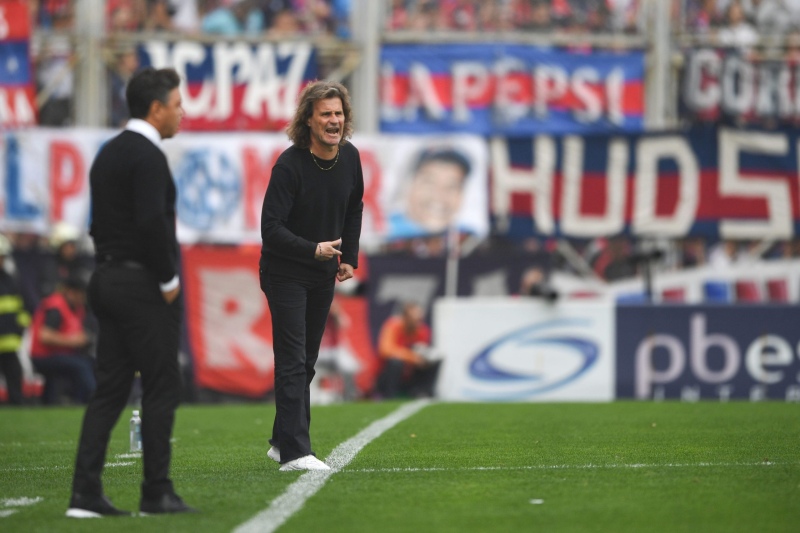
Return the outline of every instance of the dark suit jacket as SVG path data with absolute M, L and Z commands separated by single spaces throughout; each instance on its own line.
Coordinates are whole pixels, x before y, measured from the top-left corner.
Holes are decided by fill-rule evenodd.
M 139 263 L 154 274 L 160 283 L 168 283 L 179 271 L 179 250 L 175 229 L 175 212 L 176 190 L 165 154 L 147 138 L 139 133 L 126 130 L 105 144 L 97 155 L 90 171 L 92 218 L 90 233 L 94 240 L 98 264 L 108 261 L 131 261 Z

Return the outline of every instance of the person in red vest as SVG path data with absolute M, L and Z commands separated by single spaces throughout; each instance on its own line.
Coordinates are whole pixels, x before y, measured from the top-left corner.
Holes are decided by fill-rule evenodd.
M 431 331 L 428 325 L 424 323 L 424 310 L 419 304 L 410 302 L 403 304 L 400 315 L 390 317 L 382 326 L 378 341 L 378 354 L 384 361 L 384 366 L 377 383 L 378 394 L 383 398 L 393 398 L 405 393 L 412 397 L 432 397 L 440 363 L 431 348 Z
M 62 281 L 55 292 L 41 301 L 34 314 L 32 325 L 31 359 L 34 369 L 46 378 L 43 399 L 46 405 L 58 403 L 58 392 L 55 381 L 64 376 L 71 384 L 72 395 L 77 402 L 84 404 L 88 402 L 96 386 L 93 359 L 87 354 L 91 339 L 84 326 L 86 294 L 86 282 L 80 278 L 72 276 Z

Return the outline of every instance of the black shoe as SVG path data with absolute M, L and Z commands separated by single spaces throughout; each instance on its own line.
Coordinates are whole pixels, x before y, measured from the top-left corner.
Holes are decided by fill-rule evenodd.
M 140 514 L 144 515 L 153 514 L 178 513 L 195 513 L 199 511 L 189 506 L 176 494 L 172 493 L 167 493 L 156 499 L 142 499 L 140 503 Z
M 117 509 L 109 499 L 105 495 L 95 496 L 84 495 L 76 493 L 72 495 L 66 516 L 73 518 L 98 518 L 106 516 L 132 516 L 132 512 Z

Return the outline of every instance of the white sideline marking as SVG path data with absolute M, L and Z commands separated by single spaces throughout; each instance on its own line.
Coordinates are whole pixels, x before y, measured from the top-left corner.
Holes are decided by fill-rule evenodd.
M 116 460 L 117 459 L 130 459 L 135 458 L 137 459 L 142 458 L 142 453 L 136 452 L 132 452 L 128 453 L 119 454 L 115 455 Z
M 505 467 L 501 466 L 452 468 L 438 467 L 422 467 L 418 468 L 412 467 L 401 468 L 351 469 L 343 470 L 343 473 L 403 473 L 426 472 L 458 472 L 481 471 L 510 471 L 533 470 L 572 470 L 595 469 L 628 469 L 651 468 L 679 468 L 702 467 L 737 467 L 772 466 L 777 463 L 771 462 L 737 463 L 719 463 L 701 462 L 699 463 L 634 464 L 596 464 L 574 465 L 547 465 L 515 466 Z M 800 464 L 800 463 L 781 463 L 785 464 Z
M 71 469 L 75 467 L 71 466 L 58 466 L 40 466 L 28 467 L 8 468 L 0 469 L 0 472 L 18 472 L 41 471 L 50 471 Z M 106 463 L 105 467 L 116 467 L 129 466 L 137 463 L 128 461 L 128 462 L 123 461 L 121 462 Z
M 429 404 L 430 400 L 418 400 L 402 406 L 385 417 L 374 422 L 353 437 L 338 445 L 324 461 L 332 468 L 327 471 L 307 471 L 289 486 L 282 494 L 272 501 L 269 507 L 235 529 L 234 533 L 272 533 L 295 513 L 301 509 L 305 503 L 309 499 L 324 486 L 329 477 L 343 469 L 364 447 L 397 424 L 412 416 Z
M 9 498 L 5 499 L 0 502 L 5 509 L 0 510 L 0 518 L 5 518 L 11 516 L 19 511 L 18 507 L 22 507 L 34 505 L 44 500 L 42 497 L 21 497 L 19 498 Z
M 4 499 L 2 502 L 3 507 L 17 507 L 28 506 L 36 504 L 44 500 L 42 497 L 36 497 L 32 498 L 28 497 L 21 497 L 19 498 L 14 498 Z

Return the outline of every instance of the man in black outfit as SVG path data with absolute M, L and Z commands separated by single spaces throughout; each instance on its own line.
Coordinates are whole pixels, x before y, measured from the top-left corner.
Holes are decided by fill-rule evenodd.
M 98 319 L 97 360 L 97 389 L 85 412 L 78 449 L 70 503 L 67 516 L 79 518 L 130 514 L 115 507 L 104 495 L 101 476 L 111 432 L 127 401 L 136 371 L 140 371 L 142 382 L 142 430 L 144 475 L 140 506 L 141 514 L 193 512 L 174 491 L 169 475 L 171 452 L 170 440 L 181 389 L 178 354 L 182 304 L 179 298 L 179 249 L 175 234 L 176 188 L 160 141 L 177 134 L 183 113 L 179 88 L 180 79 L 174 70 L 148 68 L 136 74 L 129 83 L 126 93 L 131 118 L 124 131 L 104 145 L 94 161 L 90 173 L 92 220 L 90 231 L 95 243 L 97 265 L 89 285 L 89 301 Z
M 329 470 L 328 466 L 316 458 L 311 448 L 309 431 L 310 423 L 309 386 L 315 374 L 314 368 L 333 296 L 335 280 L 344 281 L 351 278 L 357 265 L 363 205 L 363 178 L 359 152 L 347 139 L 352 135 L 352 112 L 348 93 L 342 84 L 319 80 L 307 86 L 301 94 L 297 110 L 287 132 L 294 145 L 281 154 L 273 169 L 263 204 L 261 228 L 263 242 L 260 263 L 260 284 L 267 298 L 272 317 L 275 372 L 276 413 L 268 457 L 282 464 L 280 470 Z

